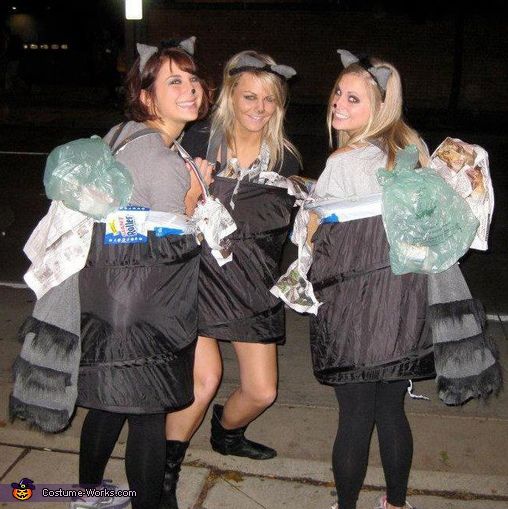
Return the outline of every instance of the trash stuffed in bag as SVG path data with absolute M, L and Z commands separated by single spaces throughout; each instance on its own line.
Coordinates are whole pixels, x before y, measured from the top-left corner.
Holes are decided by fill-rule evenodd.
M 383 189 L 382 199 L 383 219 L 390 247 L 390 259 L 392 270 L 396 275 L 412 272 L 423 273 L 437 273 L 445 270 L 458 261 L 470 247 L 479 224 L 468 205 L 432 168 L 416 168 L 418 161 L 418 151 L 413 144 L 398 152 L 393 170 L 379 169 L 378 179 Z
M 132 177 L 126 168 L 114 158 L 108 145 L 98 135 L 87 139 L 79 139 L 57 147 L 49 154 L 46 164 L 44 176 L 44 184 L 48 198 L 62 201 L 67 207 L 98 219 L 103 219 L 111 212 L 120 207 L 128 204 L 132 192 L 133 184 Z

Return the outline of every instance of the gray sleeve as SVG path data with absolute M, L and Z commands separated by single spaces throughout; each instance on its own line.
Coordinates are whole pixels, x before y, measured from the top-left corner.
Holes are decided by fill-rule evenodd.
M 134 182 L 134 186 L 131 203 L 135 205 L 145 206 L 151 209 L 166 212 L 174 212 L 182 214 L 185 212 L 184 198 L 190 186 L 190 175 L 182 159 L 167 147 L 158 136 L 147 136 L 134 141 L 118 154 L 117 159 L 129 169 Z
M 175 153 L 165 147 L 160 153 L 153 153 L 147 162 L 146 170 L 146 174 L 149 178 L 145 183 L 145 187 L 150 203 L 150 208 L 154 210 L 172 212 L 185 213 L 185 206 L 184 202 L 185 196 L 190 187 L 190 176 L 183 160 Z
M 344 196 L 344 192 L 342 184 L 339 179 L 341 165 L 341 157 L 337 155 L 329 158 L 323 171 L 318 179 L 313 192 L 313 196 L 318 199 L 328 197 Z

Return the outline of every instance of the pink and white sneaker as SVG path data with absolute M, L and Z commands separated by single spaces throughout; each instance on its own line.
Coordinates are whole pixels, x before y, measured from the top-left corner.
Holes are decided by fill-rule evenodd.
M 377 504 L 374 509 L 387 509 L 387 500 L 386 495 L 382 495 L 378 500 Z M 418 508 L 414 507 L 406 500 L 404 507 L 404 509 L 416 509 Z

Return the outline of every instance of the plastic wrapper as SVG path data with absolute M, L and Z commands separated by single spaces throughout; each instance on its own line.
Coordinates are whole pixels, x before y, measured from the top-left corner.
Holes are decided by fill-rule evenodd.
M 411 145 L 398 152 L 394 169 L 390 171 L 381 168 L 378 173 L 378 179 L 383 189 L 382 203 L 384 224 L 390 246 L 390 262 L 394 274 L 402 274 L 411 272 L 422 273 L 436 273 L 444 271 L 454 264 L 469 248 L 475 236 L 479 223 L 466 202 L 431 168 L 416 168 L 418 160 L 418 152 L 415 146 Z
M 488 154 L 482 147 L 464 142 L 459 139 L 446 138 L 438 147 L 431 157 L 430 166 L 435 169 L 460 196 L 465 199 L 479 222 L 479 226 L 471 248 L 482 250 L 488 250 L 488 236 L 494 208 L 494 193 L 489 168 Z
M 79 139 L 55 148 L 50 154 L 47 159 L 44 177 L 44 184 L 48 198 L 61 201 L 69 208 L 100 220 L 104 218 L 111 212 L 128 204 L 132 193 L 133 181 L 127 169 L 114 158 L 108 145 L 99 136 L 93 136 L 88 139 Z
M 319 216 L 321 223 L 343 222 L 380 215 L 382 211 L 382 197 L 381 193 L 375 193 L 361 198 L 351 199 L 342 199 L 326 198 L 307 202 L 304 208 L 315 213 Z

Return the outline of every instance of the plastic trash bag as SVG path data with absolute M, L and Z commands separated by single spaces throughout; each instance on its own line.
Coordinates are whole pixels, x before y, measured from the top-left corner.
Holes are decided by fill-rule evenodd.
M 46 164 L 44 176 L 44 184 L 48 198 L 62 201 L 65 205 L 73 210 L 81 212 L 96 219 L 104 219 L 110 212 L 128 204 L 132 193 L 133 185 L 132 177 L 126 168 L 114 158 L 108 145 L 98 135 L 87 139 L 79 139 L 57 147 L 49 154 Z
M 479 224 L 468 205 L 432 168 L 416 168 L 418 160 L 418 152 L 414 144 L 398 152 L 393 170 L 379 169 L 378 180 L 383 188 L 382 205 L 382 216 L 390 247 L 390 262 L 394 274 L 403 274 L 411 272 L 424 273 L 436 273 L 444 271 L 454 264 L 470 247 Z

